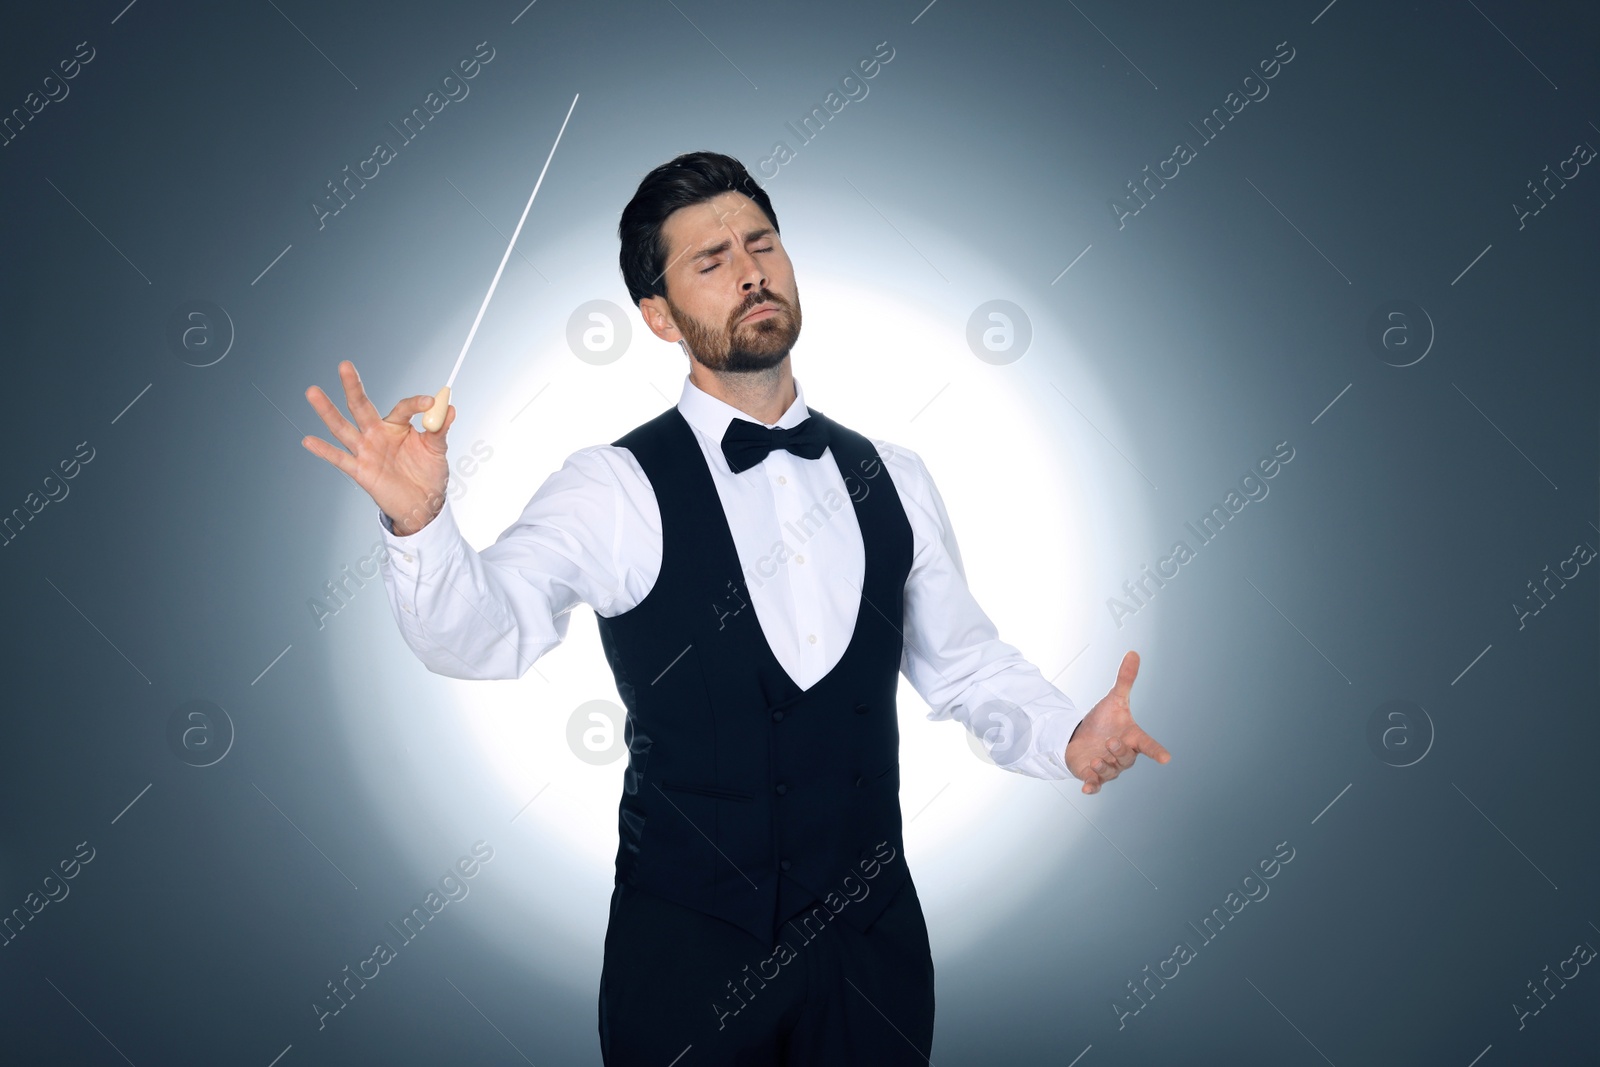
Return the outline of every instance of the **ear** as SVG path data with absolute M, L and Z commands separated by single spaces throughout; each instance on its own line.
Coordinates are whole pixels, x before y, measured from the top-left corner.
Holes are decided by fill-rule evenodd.
M 656 337 L 670 343 L 677 343 L 683 338 L 672 320 L 665 299 L 659 296 L 645 297 L 640 303 L 639 309 L 645 324 Z

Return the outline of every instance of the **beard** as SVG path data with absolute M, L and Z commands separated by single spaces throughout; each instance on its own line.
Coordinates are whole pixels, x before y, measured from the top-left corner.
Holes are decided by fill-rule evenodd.
M 713 373 L 744 373 L 765 371 L 777 366 L 788 356 L 801 328 L 801 312 L 798 297 L 792 302 L 765 289 L 743 301 L 731 314 L 726 325 L 714 328 L 688 315 L 666 298 L 669 310 L 691 357 Z M 775 307 L 777 312 L 755 322 L 741 323 L 740 319 L 755 309 L 767 306 Z

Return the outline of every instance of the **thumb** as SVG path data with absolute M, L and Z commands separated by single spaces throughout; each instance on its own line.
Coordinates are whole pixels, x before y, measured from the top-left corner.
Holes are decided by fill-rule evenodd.
M 1130 650 L 1125 655 L 1120 667 L 1116 681 L 1113 687 L 1113 692 L 1126 698 L 1131 690 L 1131 686 L 1137 675 L 1140 663 L 1140 657 L 1136 651 Z

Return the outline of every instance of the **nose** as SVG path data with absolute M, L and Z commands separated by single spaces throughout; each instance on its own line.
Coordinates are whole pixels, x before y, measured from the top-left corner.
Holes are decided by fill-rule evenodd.
M 739 286 L 743 294 L 768 288 L 769 279 L 760 261 L 754 253 L 747 248 L 740 248 L 739 257 L 735 262 L 738 272 Z

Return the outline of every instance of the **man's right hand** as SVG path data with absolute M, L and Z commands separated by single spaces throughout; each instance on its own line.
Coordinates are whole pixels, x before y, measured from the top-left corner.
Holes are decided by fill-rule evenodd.
M 442 511 L 449 471 L 446 455 L 446 435 L 455 418 L 456 408 L 451 404 L 439 432 L 419 431 L 410 424 L 412 417 L 431 408 L 435 398 L 424 394 L 400 400 L 387 416 L 382 417 L 365 392 L 353 364 L 346 359 L 338 366 L 353 424 L 345 419 L 319 386 L 309 386 L 305 396 L 337 440 L 350 451 L 344 451 L 313 435 L 302 439 L 303 446 L 350 476 L 392 520 L 395 534 L 406 537 L 422 528 Z

